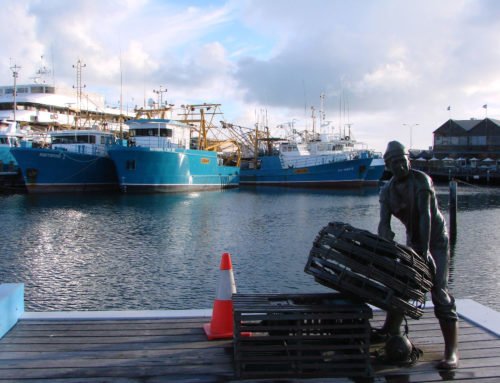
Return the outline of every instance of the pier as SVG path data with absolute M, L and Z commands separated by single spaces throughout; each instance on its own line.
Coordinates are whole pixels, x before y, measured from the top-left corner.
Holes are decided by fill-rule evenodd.
M 210 320 L 211 310 L 174 310 L 170 311 L 113 311 L 91 312 L 20 312 L 16 322 L 0 341 L 0 382 L 49 382 L 53 383 L 96 382 L 221 382 L 246 381 L 235 377 L 233 361 L 233 343 L 232 339 L 208 341 L 202 326 Z M 500 313 L 467 299 L 456 301 L 460 317 L 459 347 L 460 351 L 460 368 L 452 371 L 437 371 L 434 366 L 441 357 L 444 346 L 439 326 L 430 303 L 421 319 L 409 321 L 409 337 L 416 346 L 423 350 L 423 355 L 414 366 L 408 367 L 389 366 L 373 362 L 374 376 L 365 381 L 384 382 L 424 382 L 452 380 L 456 382 L 496 382 L 500 380 Z M 384 319 L 384 312 L 374 309 L 372 323 L 373 328 L 381 326 Z M 309 380 L 319 382 L 353 382 L 348 378 L 330 378 L 322 376 Z M 272 377 L 267 382 L 285 381 L 290 382 L 308 381 L 309 379 Z

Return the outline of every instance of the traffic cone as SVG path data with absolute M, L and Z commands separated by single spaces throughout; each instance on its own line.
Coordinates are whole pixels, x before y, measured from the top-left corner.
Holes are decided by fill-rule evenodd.
M 209 340 L 227 338 L 233 338 L 233 309 L 232 294 L 237 292 L 232 268 L 231 258 L 229 253 L 223 253 L 220 266 L 220 276 L 216 294 L 216 298 L 214 302 L 211 322 L 203 325 L 204 330 Z

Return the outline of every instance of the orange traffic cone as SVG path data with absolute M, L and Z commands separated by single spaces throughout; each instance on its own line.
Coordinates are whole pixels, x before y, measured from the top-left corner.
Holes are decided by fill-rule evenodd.
M 232 265 L 230 255 L 229 253 L 223 253 L 220 266 L 220 277 L 213 308 L 211 322 L 202 325 L 209 340 L 233 337 L 233 309 L 232 294 L 236 292 L 236 287 L 232 269 Z

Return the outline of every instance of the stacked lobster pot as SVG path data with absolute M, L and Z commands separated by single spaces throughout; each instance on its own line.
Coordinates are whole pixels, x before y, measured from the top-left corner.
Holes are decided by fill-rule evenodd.
M 347 224 L 339 222 L 331 222 L 319 232 L 315 239 L 305 268 L 305 272 L 314 276 L 316 281 L 358 301 L 363 301 L 388 311 L 397 311 L 414 319 L 422 317 L 427 292 L 432 288 L 432 274 L 426 262 L 415 252 L 410 248 Z
M 246 378 L 294 377 L 370 377 L 372 373 L 369 357 L 370 320 L 373 312 L 368 305 L 346 299 L 339 293 L 328 294 L 234 294 L 234 356 L 236 376 Z

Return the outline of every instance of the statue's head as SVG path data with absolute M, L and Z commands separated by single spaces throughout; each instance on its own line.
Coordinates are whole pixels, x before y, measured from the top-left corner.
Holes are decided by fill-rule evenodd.
M 408 175 L 410 166 L 408 158 L 408 154 L 404 145 L 397 141 L 392 141 L 388 143 L 387 148 L 384 154 L 384 160 L 387 167 L 393 174 L 397 179 L 404 179 Z

